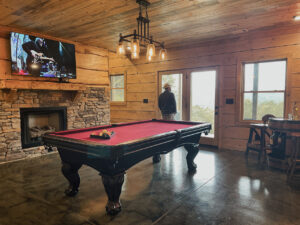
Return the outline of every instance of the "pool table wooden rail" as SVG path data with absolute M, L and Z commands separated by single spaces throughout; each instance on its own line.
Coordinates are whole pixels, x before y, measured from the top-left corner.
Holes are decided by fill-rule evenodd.
M 212 126 L 208 123 L 204 123 L 200 124 L 192 122 L 183 122 L 186 124 L 197 124 L 195 126 L 168 132 L 134 140 L 126 142 L 121 143 L 116 145 L 107 145 L 102 143 L 98 143 L 93 141 L 81 140 L 55 135 L 51 135 L 54 133 L 49 133 L 43 136 L 43 141 L 46 145 L 55 146 L 59 149 L 68 151 L 72 151 L 80 153 L 89 155 L 91 157 L 103 158 L 113 160 L 117 160 L 124 155 L 138 150 L 142 150 L 152 144 L 154 145 L 160 142 L 171 144 L 173 148 L 179 147 L 185 142 L 189 141 L 190 137 L 202 133 L 208 134 Z M 165 122 L 162 120 L 154 120 L 127 123 L 115 124 L 104 126 L 73 130 L 60 132 L 53 132 L 62 134 L 67 133 L 73 133 L 85 131 L 91 131 L 95 130 L 112 128 L 118 126 L 126 126 L 128 125 L 146 122 L 156 121 Z M 197 133 L 193 132 L 198 129 Z M 164 121 L 166 122 L 170 123 L 170 121 Z

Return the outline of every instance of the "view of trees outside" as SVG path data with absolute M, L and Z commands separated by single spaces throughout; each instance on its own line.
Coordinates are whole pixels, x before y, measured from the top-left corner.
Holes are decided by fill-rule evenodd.
M 283 117 L 284 107 L 284 94 L 282 93 L 260 93 L 262 94 L 258 94 L 257 115 L 253 118 L 260 121 L 262 117 L 267 114 L 272 114 L 276 117 Z M 244 96 L 244 119 L 252 120 L 253 108 L 253 100 L 252 102 L 253 97 L 251 96 L 254 94 L 245 93 Z
M 208 122 L 212 124 L 212 128 L 210 132 L 211 136 L 215 135 L 214 134 L 215 114 L 215 103 L 216 81 L 216 71 L 201 71 L 197 72 L 191 72 L 191 95 L 190 118 L 191 121 Z
M 123 101 L 125 100 L 124 79 L 124 75 L 112 75 L 111 77 L 110 75 L 111 87 L 111 101 Z
M 165 91 L 164 90 L 163 86 L 167 83 L 171 85 L 171 91 L 174 93 L 176 102 L 177 109 L 177 113 L 175 116 L 175 120 L 182 120 L 182 74 L 165 74 L 167 75 L 162 75 L 162 87 L 161 92 Z
M 277 61 L 245 64 L 244 69 L 244 102 L 243 106 L 244 112 L 243 118 L 246 120 L 260 120 L 266 114 L 272 114 L 277 117 L 284 117 L 284 97 L 286 74 L 286 63 L 285 59 L 280 61 Z

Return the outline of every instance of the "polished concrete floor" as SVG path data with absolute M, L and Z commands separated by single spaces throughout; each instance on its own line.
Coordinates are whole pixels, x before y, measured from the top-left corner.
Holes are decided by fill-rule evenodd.
M 75 197 L 66 197 L 63 192 L 68 183 L 60 172 L 60 160 L 58 154 L 54 154 L 38 158 L 0 165 L 0 225 L 43 225 L 47 224 L 68 225 L 100 225 L 104 224 L 133 225 L 164 224 L 181 225 L 220 225 L 280 224 L 284 225 L 295 224 L 300 224 L 300 191 L 287 186 L 285 174 L 279 171 L 259 168 L 256 163 L 254 156 L 246 165 L 243 152 L 201 149 L 195 161 L 198 165 L 197 173 L 193 175 L 188 175 L 185 157 L 185 151 L 180 148 L 168 154 L 163 156 L 161 163 L 153 165 L 151 158 L 136 165 L 127 172 L 121 196 L 123 207 L 122 212 L 114 217 L 105 214 L 106 195 L 100 177 L 96 171 L 86 166 L 80 169 L 81 181 L 80 193 Z

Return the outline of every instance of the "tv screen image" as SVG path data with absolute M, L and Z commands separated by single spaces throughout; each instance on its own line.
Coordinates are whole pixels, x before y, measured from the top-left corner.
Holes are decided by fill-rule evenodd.
M 11 46 L 12 75 L 29 75 L 41 77 L 45 77 L 66 78 L 72 79 L 76 78 L 75 46 L 72 44 L 61 42 L 24 34 L 12 32 L 10 40 Z

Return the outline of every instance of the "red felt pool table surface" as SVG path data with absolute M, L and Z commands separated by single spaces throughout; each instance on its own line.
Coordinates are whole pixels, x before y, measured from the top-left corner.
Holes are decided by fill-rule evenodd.
M 145 122 L 120 126 L 110 127 L 106 128 L 105 126 L 101 127 L 98 129 L 82 129 L 58 132 L 52 134 L 50 135 L 54 135 L 73 139 L 94 142 L 107 145 L 115 145 L 127 142 L 160 134 L 180 129 L 191 127 L 197 125 L 197 123 L 193 124 L 178 123 L 170 122 L 146 121 Z M 96 132 L 100 132 L 104 129 L 114 132 L 114 135 L 109 139 L 105 139 L 91 138 L 90 135 Z

